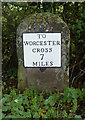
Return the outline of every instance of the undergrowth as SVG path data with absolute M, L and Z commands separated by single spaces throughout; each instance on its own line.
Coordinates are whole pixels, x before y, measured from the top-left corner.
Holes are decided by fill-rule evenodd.
M 3 90 L 2 105 L 2 117 L 5 118 L 35 118 L 39 119 L 46 118 L 60 118 L 58 119 L 64 118 L 62 119 L 69 118 L 79 118 L 81 119 L 85 117 L 85 112 L 84 110 L 81 114 L 81 111 L 79 112 L 81 106 L 80 105 L 81 102 L 85 104 L 84 100 L 85 98 L 85 88 L 83 88 L 82 92 L 80 89 L 76 89 L 72 87 L 71 88 L 67 87 L 66 86 L 63 93 L 58 92 L 60 91 L 58 90 L 57 89 L 54 93 L 47 91 L 40 92 L 34 87 L 28 89 L 27 87 L 24 91 L 25 92 L 21 92 L 17 89 L 15 89 L 11 90 L 10 86 L 5 92 L 8 92 L 8 94 L 4 92 L 4 87 Z

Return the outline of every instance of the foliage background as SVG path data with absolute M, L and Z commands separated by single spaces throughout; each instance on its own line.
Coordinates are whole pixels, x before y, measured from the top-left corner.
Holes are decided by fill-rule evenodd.
M 84 37 L 85 29 L 85 2 L 58 2 L 54 3 L 50 2 L 45 3 L 35 2 L 3 2 L 2 5 L 2 64 L 3 84 L 2 88 L 3 88 L 2 109 L 3 113 L 2 115 L 3 117 L 7 116 L 7 117 L 11 115 L 15 117 L 17 116 L 20 117 L 32 117 L 34 118 L 41 117 L 43 118 L 44 116 L 51 117 L 55 115 L 57 110 L 57 117 L 64 118 L 73 117 L 77 118 L 81 118 L 81 117 L 85 118 L 85 84 L 84 86 L 85 78 L 85 54 L 84 56 L 85 50 L 85 41 Z M 63 19 L 67 24 L 70 30 L 70 38 L 71 36 L 70 43 L 70 59 L 69 63 L 70 69 L 70 81 L 69 86 L 72 88 L 65 88 L 64 93 L 59 94 L 59 92 L 51 93 L 50 94 L 47 92 L 37 93 L 37 90 L 33 88 L 32 90 L 27 89 L 22 93 L 21 94 L 19 90 L 13 88 L 17 88 L 17 68 L 18 64 L 17 64 L 16 43 L 16 31 L 18 26 L 23 19 L 29 15 L 36 13 L 40 13 L 41 12 L 47 12 L 55 14 Z M 80 89 L 75 89 L 71 87 L 72 86 Z M 60 116 L 58 116 L 58 111 L 59 113 Z
M 82 89 L 85 77 L 85 67 L 84 69 L 85 61 L 85 54 L 84 56 L 85 50 L 84 52 L 85 46 L 85 41 L 84 37 L 85 29 L 85 2 L 58 2 L 54 3 L 50 2 L 42 2 L 44 3 L 36 2 L 3 2 L 2 5 L 2 49 L 3 47 L 2 54 L 3 52 L 2 59 L 3 57 L 2 62 L 3 83 L 5 87 L 10 86 L 15 87 L 13 88 L 17 87 L 17 63 L 16 44 L 16 31 L 18 26 L 21 21 L 22 20 L 29 15 L 34 13 L 47 12 L 55 14 L 61 17 L 67 24 L 70 30 L 70 38 L 71 36 L 70 42 L 71 40 L 70 47 L 70 81 L 69 86 L 80 87 L 78 88 Z

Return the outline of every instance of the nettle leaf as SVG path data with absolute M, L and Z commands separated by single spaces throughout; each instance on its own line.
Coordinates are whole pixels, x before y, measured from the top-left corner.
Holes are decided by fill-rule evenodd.
M 55 102 L 53 101 L 51 101 L 50 104 L 50 106 L 54 106 Z
M 23 101 L 23 105 L 25 105 L 29 106 L 29 100 L 28 99 L 24 99 Z
M 72 98 L 77 99 L 78 97 L 77 92 L 75 91 L 73 91 L 72 96 Z
M 20 106 L 19 109 L 24 112 L 24 107 L 22 106 Z
M 45 108 L 43 109 L 48 110 L 49 106 L 48 107 L 47 105 L 43 107 Z
M 16 114 L 16 111 L 18 114 L 19 109 L 17 108 L 19 107 L 13 106 L 11 108 L 11 113 Z
M 57 117 L 56 114 L 55 107 L 53 107 L 50 109 L 51 115 L 52 118 Z
M 26 113 L 25 111 L 25 116 L 29 118 L 31 118 L 32 114 L 31 116 L 31 110 L 29 109 L 28 108 Z
M 32 117 L 31 112 L 24 112 L 25 118 L 31 118 Z
M 74 99 L 73 100 L 74 105 L 73 106 L 71 111 L 70 109 L 70 111 L 75 113 L 77 109 L 77 101 L 78 100 Z
M 17 118 L 17 116 L 15 115 L 8 115 L 4 118 Z
M 20 110 L 18 110 L 18 113 L 22 116 L 24 116 L 24 111 Z
M 7 106 L 10 106 L 11 103 L 6 103 Z
M 77 91 L 73 88 L 67 88 L 66 90 L 65 88 L 64 95 L 65 100 L 69 101 L 69 102 L 73 99 L 77 99 L 78 97 Z
M 35 105 L 31 105 L 31 110 L 34 111 L 38 111 L 38 107 L 37 104 L 33 104 Z
M 23 93 L 24 95 L 29 96 L 29 89 L 27 88 L 25 88 L 25 91 Z
M 49 98 L 45 100 L 44 104 L 46 105 L 49 104 L 50 106 L 54 106 L 55 102 L 56 101 L 55 96 L 50 96 Z
M 7 100 L 7 98 L 3 97 L 2 100 L 2 104 L 4 104 Z
M 46 106 L 49 102 L 49 100 L 47 98 L 44 103 Z
M 2 109 L 2 111 L 6 111 L 10 110 L 10 107 L 8 106 L 3 106 Z
M 10 95 L 7 94 L 6 93 L 2 99 L 2 104 L 7 103 L 5 102 L 10 102 L 11 100 Z
M 13 100 L 17 103 L 20 101 L 17 99 Z
M 74 30 L 76 28 L 74 24 L 72 27 L 71 25 L 71 29 Z
M 49 118 L 51 114 L 51 111 L 49 109 L 46 113 L 46 116 Z
M 3 112 L 2 114 L 2 118 L 5 118 L 5 114 Z
M 21 104 L 23 103 L 23 99 L 21 99 L 23 98 L 19 99 L 18 103 Z
M 63 110 L 62 113 L 62 117 L 64 118 L 68 117 L 67 116 L 66 110 Z
M 43 96 L 44 95 L 40 94 L 39 99 L 39 101 L 43 101 Z
M 40 115 L 36 112 L 35 114 L 34 112 L 33 118 L 40 118 Z
M 82 120 L 82 117 L 79 115 L 75 115 L 75 118 L 79 118 L 79 120 Z
M 16 90 L 14 88 L 13 90 L 10 94 L 11 96 L 16 97 L 17 95 L 16 94 Z

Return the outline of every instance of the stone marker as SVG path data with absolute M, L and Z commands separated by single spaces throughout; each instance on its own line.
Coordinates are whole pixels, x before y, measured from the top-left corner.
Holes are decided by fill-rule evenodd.
M 66 84 L 67 86 L 69 82 L 69 53 L 70 35 L 69 30 L 66 24 L 62 19 L 57 16 L 53 14 L 47 13 L 38 13 L 29 16 L 22 21 L 19 26 L 17 30 L 17 35 L 16 44 L 17 48 L 18 68 L 18 88 L 22 90 L 26 88 L 30 87 L 33 85 L 37 87 L 40 91 L 48 89 L 47 90 L 55 91 L 57 87 L 61 92 Z

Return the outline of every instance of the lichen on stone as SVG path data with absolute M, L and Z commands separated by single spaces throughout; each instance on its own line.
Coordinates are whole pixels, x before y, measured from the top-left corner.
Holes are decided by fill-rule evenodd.
M 68 27 L 64 21 L 59 17 L 53 14 L 49 13 L 36 13 L 32 15 L 30 15 L 21 22 L 17 30 L 17 35 L 16 44 L 17 48 L 18 64 L 18 81 L 19 83 L 18 87 L 23 89 L 23 85 L 24 83 L 24 88 L 35 84 L 36 82 L 37 84 L 38 89 L 42 90 L 47 88 L 48 89 L 54 91 L 55 86 L 61 90 L 62 90 L 67 81 L 68 84 L 69 76 L 69 53 L 70 37 L 70 33 Z M 45 72 L 41 73 L 39 70 L 39 68 L 24 68 L 23 63 L 23 56 L 22 37 L 22 33 L 25 32 L 31 33 L 40 32 L 41 27 L 44 31 L 44 32 L 55 33 L 61 33 L 61 39 L 62 37 L 61 44 L 61 54 L 62 66 L 59 68 L 47 68 Z M 37 82 L 38 79 L 38 84 Z

